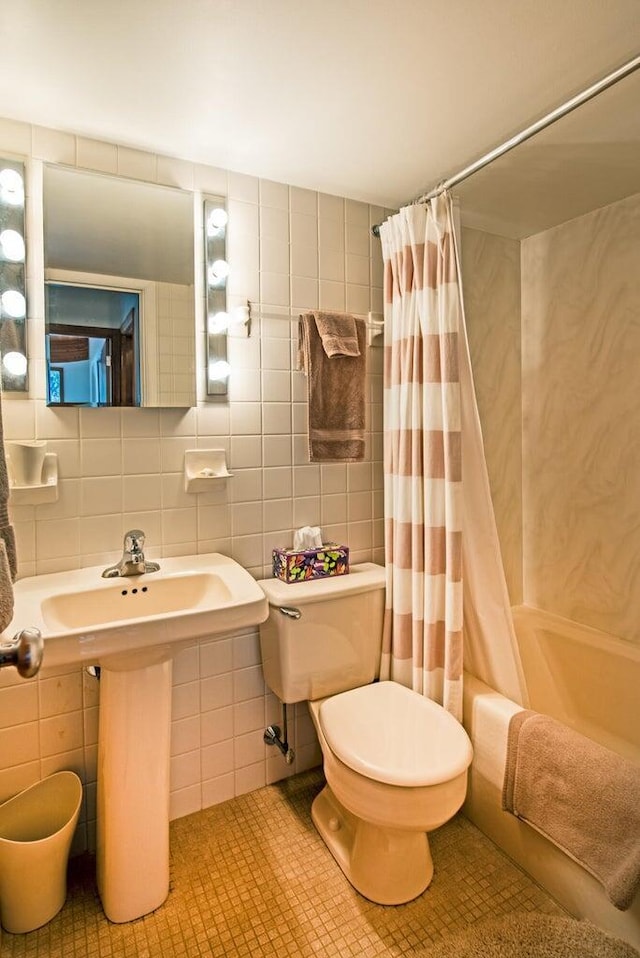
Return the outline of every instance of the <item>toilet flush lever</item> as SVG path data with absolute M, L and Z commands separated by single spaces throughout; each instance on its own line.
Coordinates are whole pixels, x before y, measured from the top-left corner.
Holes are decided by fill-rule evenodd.
M 301 618 L 302 614 L 298 608 L 292 607 L 283 606 L 279 608 L 280 613 L 288 617 L 296 620 Z

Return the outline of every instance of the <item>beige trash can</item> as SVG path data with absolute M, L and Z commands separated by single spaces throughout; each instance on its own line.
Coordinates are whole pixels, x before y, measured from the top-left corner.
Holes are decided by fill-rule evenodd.
M 6 931 L 13 933 L 29 932 L 45 924 L 53 918 L 62 907 L 66 898 L 66 876 L 69 851 L 79 814 L 82 798 L 82 784 L 77 775 L 69 771 L 60 771 L 32 786 L 0 805 L 0 922 Z

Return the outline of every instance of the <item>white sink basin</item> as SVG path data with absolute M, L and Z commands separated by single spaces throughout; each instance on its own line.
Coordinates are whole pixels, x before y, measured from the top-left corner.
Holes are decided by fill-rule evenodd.
M 101 579 L 102 566 L 27 578 L 16 582 L 14 617 L 8 633 L 27 627 L 39 628 L 44 638 L 43 667 L 77 664 L 100 664 L 116 670 L 139 668 L 166 659 L 174 654 L 176 644 L 258 623 L 266 619 L 269 610 L 263 592 L 248 572 L 231 558 L 215 553 L 207 555 L 162 559 L 160 571 L 132 577 Z
M 42 616 L 46 625 L 54 631 L 85 629 L 105 626 L 105 606 L 108 611 L 109 622 L 115 623 L 126 623 L 153 616 L 218 607 L 229 602 L 232 596 L 227 584 L 217 574 L 188 572 L 151 580 L 149 576 L 143 576 L 141 583 L 133 578 L 130 583 L 103 588 L 64 592 L 45 598 L 41 605 Z

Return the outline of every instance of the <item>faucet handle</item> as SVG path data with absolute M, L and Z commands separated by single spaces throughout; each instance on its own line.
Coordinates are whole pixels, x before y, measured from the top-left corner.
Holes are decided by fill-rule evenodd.
M 142 530 L 134 529 L 125 533 L 124 540 L 124 551 L 132 553 L 135 552 L 143 552 L 145 540 L 145 534 Z

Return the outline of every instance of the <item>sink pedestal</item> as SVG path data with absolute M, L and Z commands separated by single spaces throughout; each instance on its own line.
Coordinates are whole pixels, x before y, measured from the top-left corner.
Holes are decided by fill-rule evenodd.
M 112 921 L 118 923 L 134 920 L 154 910 L 164 902 L 169 890 L 169 782 L 172 660 L 126 671 L 116 671 L 103 666 L 101 671 L 97 790 L 97 883 L 105 914 Z
M 44 662 L 47 667 L 99 665 L 101 670 L 97 800 L 97 882 L 105 913 L 111 921 L 119 923 L 134 920 L 161 906 L 169 891 L 169 782 L 172 657 L 192 642 L 259 624 L 269 615 L 265 595 L 251 575 L 229 556 L 213 554 L 163 558 L 159 571 L 119 579 L 103 578 L 101 566 L 30 577 L 19 580 L 14 587 L 14 618 L 1 637 L 5 639 L 28 626 L 39 629 L 44 639 Z

